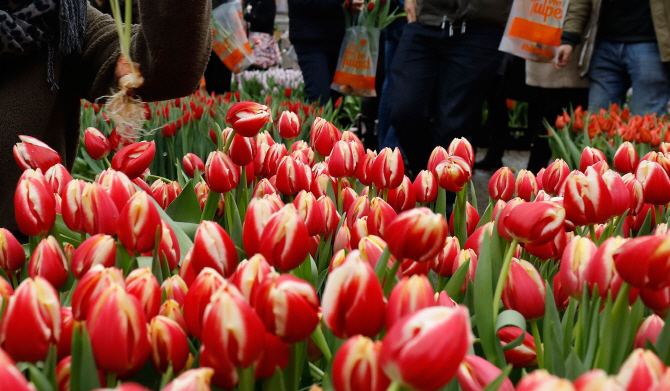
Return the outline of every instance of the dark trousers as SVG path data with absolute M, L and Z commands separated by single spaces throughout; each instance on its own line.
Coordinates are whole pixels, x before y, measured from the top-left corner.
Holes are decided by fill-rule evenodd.
M 339 55 L 340 47 L 340 43 L 325 43 L 319 44 L 295 42 L 293 44 L 295 49 L 305 84 L 305 94 L 309 102 L 320 102 L 319 105 L 325 105 L 330 99 L 334 102 L 340 95 L 335 91 L 330 88 L 333 80 Z
M 209 93 L 214 92 L 218 94 L 222 94 L 231 90 L 231 71 L 227 68 L 214 51 L 211 51 L 210 59 L 204 74 L 206 85 L 206 89 Z
M 535 174 L 542 168 L 547 166 L 552 157 L 552 153 L 547 140 L 547 128 L 545 127 L 543 119 L 547 120 L 553 127 L 557 116 L 561 114 L 565 109 L 569 111 L 570 105 L 574 108 L 580 105 L 586 110 L 589 94 L 589 88 L 551 88 L 529 87 L 531 97 L 528 110 L 528 123 L 529 129 L 534 133 L 532 143 L 530 156 L 527 169 Z
M 469 136 L 482 105 L 488 86 L 501 64 L 502 52 L 497 51 L 504 30 L 468 26 L 464 34 L 460 34 L 460 28 L 455 29 L 453 37 L 449 35 L 449 29 L 430 28 L 415 22 L 405 26 L 392 69 L 393 79 L 393 101 L 391 119 L 409 163 L 411 171 L 415 174 L 426 167 L 429 154 L 435 146 L 440 145 L 446 148 L 453 138 Z
M 386 72 L 386 76 L 384 81 L 379 105 L 378 126 L 378 137 L 379 149 L 387 147 L 393 149 L 399 145 L 395 130 L 391 125 L 392 90 L 393 80 L 391 70 L 404 27 L 408 24 L 405 19 L 397 19 L 385 29 L 386 36 L 385 47 L 385 56 L 384 61 Z

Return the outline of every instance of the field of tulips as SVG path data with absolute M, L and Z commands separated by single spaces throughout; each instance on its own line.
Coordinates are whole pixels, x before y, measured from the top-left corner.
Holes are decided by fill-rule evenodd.
M 596 148 L 585 148 L 577 160 L 557 160 L 539 173 L 499 169 L 489 183 L 489 206 L 480 216 L 471 180 L 475 153 L 465 138 L 433 151 L 427 167 L 412 181 L 406 176 L 399 150 L 366 151 L 356 135 L 333 124 L 342 106 L 320 110 L 291 101 L 286 90 L 282 99 L 270 96 L 266 105 L 240 100 L 245 97 L 195 95 L 175 101 L 147 105 L 147 132 L 137 140 L 121 139 L 99 106 L 86 103 L 83 110 L 82 152 L 72 173 L 64 167 L 57 153 L 39 140 L 23 136 L 13 151 L 18 165 L 25 170 L 15 190 L 16 218 L 20 231 L 31 239 L 22 246 L 8 229 L 0 229 L 0 390 L 88 391 L 106 387 L 118 390 L 336 390 L 507 390 L 670 390 L 670 381 L 670 253 L 670 184 L 665 143 L 639 160 L 639 145 L 623 144 L 610 160 Z M 456 192 L 456 204 L 447 206 L 447 192 Z

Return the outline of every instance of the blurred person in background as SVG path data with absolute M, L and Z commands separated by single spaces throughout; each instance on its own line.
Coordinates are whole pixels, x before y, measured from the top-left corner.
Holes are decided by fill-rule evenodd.
M 393 97 L 391 120 L 409 163 L 409 171 L 415 175 L 426 166 L 431 151 L 437 144 L 446 148 L 455 137 L 469 137 L 477 118 L 490 83 L 496 76 L 496 72 L 500 68 L 503 54 L 498 50 L 513 0 L 405 0 L 405 9 L 409 23 L 405 27 L 392 65 Z
M 206 85 L 205 87 L 208 93 L 222 94 L 231 91 L 231 85 L 232 73 L 222 61 L 216 53 L 212 49 L 210 56 L 209 61 L 205 70 L 204 75 Z M 222 4 L 227 3 L 228 0 L 212 0 L 212 10 L 215 9 Z
M 289 38 L 296 52 L 305 83 L 305 93 L 308 101 L 325 105 L 330 99 L 334 102 L 340 95 L 330 88 L 333 80 L 341 46 L 345 33 L 344 0 L 289 0 Z M 364 4 L 364 0 L 351 0 L 350 6 L 352 14 L 356 14 L 361 11 Z
M 670 0 L 571 0 L 568 6 L 563 27 L 562 40 L 556 66 L 566 66 L 574 55 L 579 57 L 579 64 L 582 76 L 587 75 L 591 82 L 588 101 L 589 109 L 609 108 L 610 104 L 616 103 L 623 107 L 629 87 L 633 88 L 630 111 L 634 114 L 656 113 L 662 115 L 668 113 L 667 105 L 670 98 L 670 73 L 668 68 L 670 60 Z M 584 45 L 581 53 L 573 54 L 575 46 L 581 42 L 584 37 Z

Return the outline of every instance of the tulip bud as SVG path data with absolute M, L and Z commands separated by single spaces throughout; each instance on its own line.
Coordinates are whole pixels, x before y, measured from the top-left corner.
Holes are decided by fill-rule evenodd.
M 202 367 L 195 369 L 191 369 L 182 373 L 165 387 L 161 391 L 211 391 L 210 382 L 214 373 L 214 369 Z
M 388 331 L 383 340 L 380 355 L 380 364 L 388 377 L 392 380 L 398 382 L 405 387 L 422 390 L 437 390 L 448 384 L 455 376 L 459 365 L 467 353 L 472 344 L 474 338 L 471 331 L 470 318 L 466 307 L 434 307 L 426 308 L 405 317 L 400 320 Z M 440 354 L 431 354 L 431 352 L 440 352 Z M 441 335 L 440 339 L 434 336 Z
M 110 196 L 116 206 L 118 211 L 121 211 L 131 197 L 136 193 L 136 189 L 133 183 L 124 173 L 110 169 L 108 169 L 99 174 L 96 180 Z
M 624 281 L 635 287 L 648 289 L 657 290 L 670 286 L 670 265 L 667 260 L 670 256 L 669 251 L 670 236 L 666 235 L 662 236 L 654 236 L 638 237 L 629 241 L 618 249 L 613 255 L 616 271 Z
M 55 198 L 51 187 L 47 182 L 43 175 L 38 171 L 27 169 L 21 176 L 17 185 L 14 198 L 14 203 L 16 222 L 20 231 L 27 236 L 36 236 L 46 234 L 54 225 L 56 216 L 55 209 Z
M 254 102 L 238 102 L 229 109 L 226 118 L 226 122 L 230 124 L 237 133 L 244 137 L 255 137 L 263 127 L 268 123 L 272 122 L 270 110 L 268 107 Z
M 643 289 L 639 290 L 639 297 L 646 306 L 660 316 L 664 317 L 667 316 L 670 305 L 670 286 L 659 290 L 655 290 Z M 638 296 L 632 297 L 636 288 L 631 288 L 629 298 L 634 303 Z M 614 294 L 614 288 L 612 290 Z
M 621 366 L 616 377 L 617 381 L 621 385 L 627 390 L 648 390 L 659 381 L 666 369 L 662 361 L 650 350 L 635 349 Z
M 154 157 L 156 151 L 155 142 L 142 141 L 137 143 L 132 144 L 125 147 L 115 154 L 111 163 L 113 169 L 122 172 L 127 175 L 130 179 L 134 179 L 140 176 L 150 164 Z
M 377 156 L 377 152 L 368 149 L 365 155 L 361 159 L 357 167 L 356 174 L 357 179 L 364 185 L 368 186 L 372 185 L 373 181 L 373 177 L 372 172 L 375 160 Z
M 255 158 L 258 150 L 256 140 L 250 137 L 244 137 L 239 134 L 235 134 L 229 147 L 228 154 L 234 164 L 241 167 L 251 164 Z M 223 139 L 226 140 L 230 137 L 232 130 L 230 127 L 223 130 Z
M 326 196 L 322 196 L 317 199 L 317 202 L 323 213 L 326 228 L 325 229 L 326 239 L 331 236 L 334 232 L 338 225 L 340 220 L 340 216 L 334 203 L 333 200 Z
M 77 320 L 82 321 L 86 319 L 90 307 L 100 293 L 104 291 L 111 285 L 119 285 L 125 288 L 125 282 L 121 270 L 114 268 L 103 268 L 102 265 L 95 265 L 84 275 L 74 289 L 72 300 L 72 307 L 73 315 Z
M 53 192 L 57 195 L 61 195 L 66 186 L 73 178 L 67 170 L 62 164 L 56 164 L 48 169 L 45 174 L 45 178 L 47 182 L 52 186 Z
M 260 241 L 260 253 L 265 257 L 269 264 L 282 271 L 289 271 L 294 269 L 300 265 L 308 255 L 309 249 L 304 245 L 309 241 L 309 236 L 304 223 L 293 204 L 288 204 L 271 217 L 263 231 Z
M 361 259 L 359 250 L 354 250 L 341 266 L 331 272 L 325 286 L 322 299 L 322 308 L 324 321 L 337 337 L 343 339 L 357 334 L 372 337 L 381 331 L 384 325 L 386 301 L 380 284 L 369 263 Z
M 583 374 L 576 379 L 575 378 L 574 385 L 576 391 L 624 391 L 623 387 L 617 383 L 616 379 L 607 375 L 605 371 L 601 369 L 594 369 Z
M 536 345 L 533 338 L 530 334 L 526 332 L 520 345 L 512 349 L 505 350 L 504 355 L 507 362 L 517 368 L 529 367 L 537 365 Z M 508 326 L 498 330 L 497 334 L 503 347 L 521 337 L 524 332 L 525 331 L 517 327 Z
M 184 332 L 188 332 L 188 328 L 186 322 L 182 313 L 181 308 L 183 305 L 172 299 L 167 299 L 161 306 L 158 314 L 164 316 L 174 321 L 181 327 Z
M 460 247 L 458 238 L 452 236 L 446 238 L 443 248 L 436 258 L 431 268 L 440 276 L 445 277 L 451 277 L 453 273 L 453 266 L 457 256 L 460 252 Z
M 182 191 L 182 187 L 178 182 L 174 181 L 170 183 L 166 183 L 161 179 L 157 179 L 151 186 L 151 194 L 152 196 L 163 210 L 167 210 L 168 206 L 173 202 Z
M 97 234 L 86 240 L 75 250 L 71 265 L 72 271 L 75 278 L 80 279 L 95 265 L 101 265 L 106 268 L 114 266 L 116 259 L 116 242 L 113 237 L 102 234 Z
M 422 170 L 417 176 L 412 186 L 416 197 L 416 201 L 423 204 L 430 203 L 434 202 L 436 200 L 438 187 L 437 180 L 431 172 L 426 170 Z
M 258 253 L 262 235 L 264 230 L 274 213 L 279 210 L 278 206 L 268 199 L 264 198 L 254 198 L 250 203 L 247 210 L 243 227 L 243 242 L 245 250 L 248 255 L 252 255 Z
M 101 160 L 109 155 L 112 147 L 110 142 L 104 134 L 97 129 L 93 127 L 88 127 L 84 132 L 84 143 L 88 154 L 92 159 L 97 160 Z
M 211 190 L 218 193 L 225 193 L 230 191 L 239 185 L 241 171 L 239 166 L 235 165 L 229 156 L 218 150 L 210 153 L 205 166 L 205 179 Z
M 464 391 L 481 391 L 498 378 L 503 373 L 500 369 L 483 358 L 473 355 L 467 355 L 461 363 L 458 370 L 457 375 L 458 382 Z M 497 389 L 501 391 L 514 391 L 514 387 L 512 383 L 509 379 L 505 379 L 501 386 Z
M 324 232 L 325 228 L 323 216 L 323 211 L 319 207 L 316 199 L 313 194 L 305 191 L 301 191 L 294 200 L 293 203 L 304 222 L 310 237 Z
M 235 285 L 245 298 L 248 303 L 253 304 L 253 300 L 255 291 L 265 278 L 273 270 L 262 255 L 256 254 L 247 260 L 243 260 L 238 266 L 234 274 L 229 278 L 229 282 Z
M 616 152 L 614 156 L 614 166 L 615 170 L 622 174 L 635 173 L 639 162 L 639 157 L 637 152 L 634 146 L 630 142 L 626 141 L 620 145 Z
M 21 268 L 25 262 L 26 258 L 25 251 L 18 241 L 10 231 L 4 228 L 0 228 L 0 267 L 4 270 L 13 272 Z
M 36 391 L 35 386 L 27 380 L 16 366 L 11 357 L 0 348 L 0 389 L 16 391 Z
M 359 161 L 359 157 L 353 147 L 355 144 L 340 140 L 335 143 L 329 157 L 328 164 L 328 168 L 330 175 L 336 178 L 349 177 L 355 176 L 357 166 Z
M 310 146 L 323 156 L 329 156 L 335 143 L 341 139 L 341 134 L 337 128 L 331 123 L 320 117 L 316 117 L 310 130 Z
M 468 202 L 466 202 L 466 211 L 465 215 L 466 225 L 466 232 L 468 236 L 472 236 L 475 231 L 480 220 L 480 217 L 477 211 L 477 209 Z M 456 234 L 454 227 L 454 216 L 455 214 L 452 210 L 449 220 L 449 231 L 452 236 L 455 236 Z
M 548 193 L 554 196 L 562 196 L 566 180 L 570 173 L 570 168 L 564 160 L 560 159 L 557 159 L 550 164 L 544 172 L 542 180 L 543 189 Z
M 113 372 L 123 377 L 138 371 L 148 358 L 151 348 L 149 341 L 146 318 L 139 302 L 135 297 L 125 292 L 123 286 L 113 284 L 103 292 L 99 294 L 91 306 L 87 316 L 86 323 L 90 336 L 93 352 L 98 369 L 107 372 Z M 125 341 L 121 345 L 120 341 Z
M 563 226 L 566 216 L 566 211 L 560 204 L 550 201 L 544 201 L 540 202 L 527 202 L 514 205 L 510 202 L 502 212 L 501 218 L 505 215 L 508 208 L 510 208 L 509 214 L 506 217 L 502 226 L 506 234 L 522 243 L 531 243 L 534 245 L 540 245 L 550 241 L 563 230 Z M 533 226 L 526 223 L 529 221 L 534 221 Z M 499 233 L 501 228 L 499 219 Z
M 443 216 L 435 214 L 425 207 L 421 207 L 404 212 L 398 215 L 388 227 L 386 231 L 385 239 L 389 246 L 389 249 L 396 259 L 403 259 L 408 258 L 418 262 L 426 262 L 432 260 L 441 250 L 448 233 L 448 229 L 447 224 Z
M 495 201 L 499 200 L 508 201 L 513 198 L 515 190 L 515 182 L 513 172 L 507 167 L 502 167 L 493 174 L 490 180 L 488 189 L 490 197 Z
M 546 294 L 545 283 L 538 271 L 532 264 L 524 260 L 512 258 L 509 273 L 503 287 L 502 298 L 505 308 L 515 310 L 522 314 L 527 321 L 535 320 L 544 316 Z
M 404 179 L 404 163 L 399 148 L 396 147 L 393 151 L 389 148 L 383 148 L 375 159 L 372 168 L 371 175 L 373 183 L 380 189 L 394 189 L 400 185 Z
M 53 165 L 61 163 L 61 158 L 59 154 L 45 143 L 33 137 L 22 135 L 18 135 L 22 142 L 16 144 L 13 148 L 13 152 L 15 160 L 20 169 L 25 171 L 30 169 L 35 170 L 40 169 L 43 174 Z
M 664 205 L 670 202 L 670 180 L 668 175 L 658 163 L 642 160 L 637 168 L 635 176 L 642 186 L 645 203 L 656 205 Z
M 397 188 L 389 190 L 387 196 L 387 203 L 393 207 L 395 211 L 399 213 L 403 211 L 415 208 L 416 204 L 416 199 L 412 183 L 406 175 L 401 184 Z
M 167 369 L 170 362 L 175 373 L 179 373 L 185 367 L 189 354 L 189 347 L 187 337 L 185 333 L 178 323 L 164 316 L 159 316 L 152 317 L 149 329 L 149 337 L 152 349 L 151 358 L 154 368 L 160 373 L 164 373 Z
M 195 170 L 197 169 L 200 174 L 204 174 L 205 166 L 202 160 L 196 155 L 192 153 L 187 153 L 182 160 L 184 172 L 188 178 L 195 178 Z
M 602 151 L 595 148 L 590 147 L 586 147 L 583 151 L 580 160 L 580 166 L 579 171 L 585 173 L 587 168 L 590 166 L 592 166 L 601 161 L 605 161 L 606 163 L 606 158 Z
M 202 323 L 203 329 L 209 331 L 202 334 L 202 342 L 210 354 L 230 360 L 235 367 L 248 367 L 262 355 L 265 330 L 261 321 L 258 316 L 238 292 L 231 293 L 224 289 L 216 292 L 212 295 L 210 303 L 205 310 Z
M 665 322 L 658 315 L 652 314 L 645 319 L 640 326 L 635 336 L 633 347 L 635 349 L 644 349 L 647 343 L 648 342 L 654 345 L 660 333 L 664 326 Z
M 569 380 L 560 378 L 550 374 L 545 370 L 536 370 L 521 379 L 517 386 L 516 391 L 536 391 L 541 390 L 564 391 L 575 391 L 574 387 Z
M 174 300 L 180 305 L 178 306 L 183 306 L 188 289 L 187 285 L 182 278 L 178 275 L 174 275 L 166 279 L 161 286 L 162 295 L 165 299 L 163 300 Z
M 237 252 L 234 243 L 228 234 L 219 224 L 209 221 L 202 221 L 198 227 L 194 240 L 194 244 L 192 250 L 192 266 L 196 275 L 209 266 L 225 277 L 229 277 L 234 271 L 238 262 Z
M 154 204 L 145 192 L 137 192 L 129 201 L 120 213 L 117 222 L 117 236 L 126 249 L 140 253 L 151 251 L 154 249 L 157 231 L 161 226 L 161 218 Z
M 32 254 L 29 265 L 29 274 L 30 278 L 42 277 L 50 283 L 57 289 L 60 289 L 66 282 L 68 275 L 68 267 L 66 258 L 58 242 L 54 237 L 50 235 L 39 243 Z
M 305 340 L 315 329 L 320 320 L 317 314 L 319 308 L 319 301 L 315 290 L 310 284 L 289 274 L 280 275 L 276 273 L 269 273 L 259 286 L 254 301 L 254 309 L 264 324 L 267 331 L 276 335 L 284 342 L 293 343 Z
M 279 134 L 282 138 L 290 140 L 298 137 L 301 133 L 301 129 L 300 122 L 298 116 L 294 113 L 290 111 L 283 111 L 279 119 L 277 127 Z
M 410 259 L 406 259 L 401 262 L 400 270 L 402 271 L 402 276 L 407 277 L 418 275 L 423 276 L 427 276 L 431 269 L 431 262 L 416 262 Z
M 470 166 L 472 168 L 474 164 L 475 160 L 475 155 L 472 146 L 468 140 L 462 137 L 460 138 L 454 138 L 451 142 L 447 150 L 448 156 L 456 156 L 461 158 L 465 160 Z
M 370 203 L 370 209 L 367 218 L 367 225 L 369 234 L 379 236 L 384 236 L 389 225 L 396 217 L 397 213 L 389 204 L 379 197 L 374 197 Z
M 386 313 L 386 326 L 388 330 L 400 319 L 404 316 L 415 312 L 421 309 L 433 306 L 435 305 L 434 291 L 430 282 L 426 276 L 415 275 L 411 277 L 404 277 L 399 283 L 395 285 L 389 297 L 389 301 Z
M 9 300 L 0 327 L 0 342 L 3 348 L 14 360 L 19 361 L 37 362 L 45 359 L 50 344 L 57 344 L 61 336 L 61 321 L 59 297 L 50 283 L 38 275 L 35 279 L 26 279 L 19 285 L 14 294 Z
M 309 166 L 295 160 L 289 156 L 284 156 L 277 167 L 276 188 L 283 194 L 288 195 L 292 195 L 302 191 L 309 191 L 312 180 L 312 173 Z
M 135 296 L 145 313 L 146 319 L 150 319 L 158 315 L 159 310 L 161 303 L 161 291 L 157 280 L 148 267 L 144 267 L 134 270 L 128 275 L 125 281 L 126 283 L 126 292 L 131 295 Z
M 527 202 L 531 201 L 538 193 L 538 188 L 537 181 L 533 173 L 529 171 L 525 170 L 520 170 L 517 176 L 515 187 L 517 197 L 521 198 Z
M 455 192 L 461 191 L 465 185 L 469 182 L 472 176 L 472 169 L 467 161 L 457 156 L 451 156 L 438 163 L 433 173 L 437 179 L 440 187 L 448 191 Z
M 188 331 L 197 338 L 201 340 L 202 328 L 202 322 L 205 310 L 211 299 L 212 294 L 221 287 L 227 289 L 236 291 L 235 287 L 227 282 L 218 272 L 211 268 L 204 268 L 198 275 L 190 286 L 185 298 L 183 309 Z
M 333 386 L 336 391 L 353 390 L 385 391 L 391 382 L 381 369 L 380 362 L 380 351 L 383 344 L 379 341 L 373 341 L 370 339 L 359 335 L 350 338 L 341 346 L 334 357 L 332 373 L 333 377 Z
M 559 273 L 562 287 L 566 293 L 578 299 L 581 297 L 585 282 L 589 287 L 590 292 L 596 284 L 601 295 L 608 290 L 612 275 L 612 264 L 608 265 L 604 262 L 604 258 L 599 258 L 600 262 L 594 262 L 595 255 L 598 249 L 591 239 L 576 236 L 566 247 L 563 253 Z

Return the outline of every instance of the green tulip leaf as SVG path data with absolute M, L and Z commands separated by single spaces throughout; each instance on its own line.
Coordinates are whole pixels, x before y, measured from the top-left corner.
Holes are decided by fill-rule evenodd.
M 194 189 L 193 180 L 190 180 L 179 195 L 168 207 L 166 211 L 166 214 L 175 221 L 182 222 L 193 223 L 197 224 L 200 222 L 201 212 L 200 205 Z

